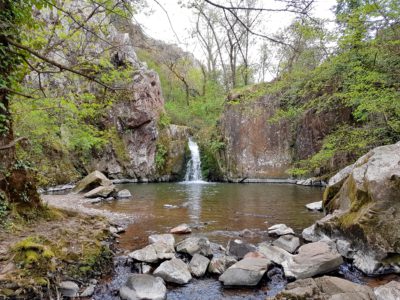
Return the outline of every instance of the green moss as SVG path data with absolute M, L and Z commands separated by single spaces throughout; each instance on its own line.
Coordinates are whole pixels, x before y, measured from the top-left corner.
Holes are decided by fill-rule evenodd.
M 115 154 L 117 159 L 121 164 L 125 165 L 130 163 L 130 159 L 124 142 L 117 132 L 116 128 L 113 128 L 108 131 L 107 136 L 108 136 L 111 143 L 111 146 Z

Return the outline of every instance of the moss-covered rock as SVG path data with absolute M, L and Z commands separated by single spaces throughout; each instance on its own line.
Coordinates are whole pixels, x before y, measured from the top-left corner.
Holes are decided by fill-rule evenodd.
M 400 256 L 400 143 L 379 147 L 372 150 L 361 158 L 353 165 L 341 171 L 330 180 L 324 195 L 324 207 L 328 212 L 333 213 L 332 217 L 316 223 L 316 230 L 333 238 L 349 241 L 355 252 L 355 265 L 365 272 L 371 274 L 400 270 L 400 260 L 391 258 Z

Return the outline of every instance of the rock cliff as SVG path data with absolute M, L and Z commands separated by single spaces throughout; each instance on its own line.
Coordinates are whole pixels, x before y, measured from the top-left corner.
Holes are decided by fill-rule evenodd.
M 269 178 L 289 178 L 288 171 L 296 161 L 308 158 L 320 150 L 323 138 L 330 133 L 333 127 L 339 123 L 348 122 L 351 118 L 351 110 L 346 108 L 318 112 L 312 108 L 305 111 L 297 121 L 282 118 L 277 121 L 275 114 L 279 108 L 282 100 L 277 94 L 264 92 L 258 87 L 251 87 L 248 89 L 228 96 L 223 115 L 220 121 L 219 129 L 225 143 L 224 166 L 226 177 L 233 180 L 240 178 L 264 179 Z M 347 158 L 335 158 L 332 162 L 332 166 L 347 163 Z M 316 170 L 314 176 L 320 175 L 329 170 Z

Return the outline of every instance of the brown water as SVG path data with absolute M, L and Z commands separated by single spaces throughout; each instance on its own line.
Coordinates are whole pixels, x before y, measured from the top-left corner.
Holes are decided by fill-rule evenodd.
M 237 238 L 242 230 L 249 229 L 253 234 L 246 234 L 243 239 L 253 242 L 259 242 L 267 239 L 265 231 L 270 226 L 277 223 L 285 223 L 299 233 L 306 227 L 310 226 L 314 221 L 322 217 L 322 213 L 308 211 L 304 205 L 311 202 L 320 201 L 322 197 L 322 188 L 308 187 L 286 184 L 239 184 L 217 183 L 202 184 L 168 183 L 151 183 L 149 184 L 131 184 L 119 185 L 120 189 L 129 189 L 133 195 L 132 199 L 121 200 L 100 204 L 100 208 L 118 212 L 130 213 L 139 215 L 139 220 L 130 226 L 120 240 L 121 247 L 128 250 L 133 250 L 147 245 L 147 236 L 154 233 L 167 233 L 173 227 L 182 223 L 187 223 L 195 227 L 194 232 L 205 234 L 211 241 L 225 245 L 230 238 Z

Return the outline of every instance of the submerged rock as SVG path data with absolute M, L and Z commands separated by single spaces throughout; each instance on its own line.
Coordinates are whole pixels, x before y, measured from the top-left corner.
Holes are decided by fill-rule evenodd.
M 185 284 L 189 282 L 192 278 L 187 265 L 180 259 L 175 258 L 164 262 L 152 273 L 156 276 L 163 278 L 167 282 L 179 284 Z
M 194 255 L 191 260 L 189 265 L 189 269 L 192 275 L 197 276 L 195 277 L 200 277 L 204 276 L 207 270 L 210 260 L 204 256 L 199 254 L 194 254 Z
M 76 193 L 87 192 L 92 190 L 100 186 L 110 186 L 112 185 L 112 181 L 107 178 L 104 174 L 97 170 L 89 174 L 80 181 L 77 184 L 73 189 L 73 192 Z
M 324 274 L 336 270 L 343 262 L 342 256 L 337 252 L 335 244 L 329 244 L 321 241 L 303 245 L 300 247 L 297 254 L 282 262 L 285 274 L 288 277 L 293 277 L 297 279 L 302 279 L 321 274 Z
M 206 237 L 200 237 L 191 237 L 187 238 L 176 244 L 176 251 L 179 252 L 186 253 L 192 256 L 197 253 L 205 256 L 209 256 L 212 255 L 211 245 L 209 241 Z
M 340 278 L 328 276 L 325 276 L 313 279 L 311 278 L 297 280 L 297 281 L 290 283 L 286 286 L 285 290 L 278 294 L 274 299 L 318 299 L 341 300 L 374 300 L 375 298 L 371 288 L 367 286 L 354 283 Z
M 191 229 L 187 224 L 181 224 L 175 227 L 170 230 L 170 233 L 177 234 L 182 234 L 191 233 L 192 230 Z
M 284 224 L 277 224 L 268 228 L 268 234 L 271 235 L 281 236 L 282 235 L 290 234 L 294 235 L 295 234 L 292 228 L 291 228 Z
M 163 279 L 159 277 L 155 277 L 151 275 L 143 274 L 132 274 L 128 279 L 124 286 L 120 288 L 119 294 L 122 300 L 137 300 L 141 299 L 152 300 L 162 300 L 166 298 L 166 294 L 167 290 Z
M 257 285 L 271 264 L 270 260 L 263 258 L 245 258 L 228 268 L 218 279 L 223 282 L 224 285 L 229 286 L 253 286 Z
M 290 253 L 294 253 L 296 250 L 300 245 L 300 240 L 299 238 L 292 235 L 283 235 L 271 244 L 285 250 Z
M 75 282 L 71 281 L 62 281 L 59 285 L 59 290 L 62 296 L 69 298 L 73 298 L 78 296 L 79 287 Z
M 227 255 L 236 257 L 238 259 L 242 259 L 246 254 L 250 252 L 254 252 L 256 249 L 255 245 L 250 244 L 238 239 L 234 239 L 236 240 L 230 240 L 228 243 L 226 253 Z
M 117 194 L 117 198 L 128 198 L 132 197 L 132 195 L 130 191 L 126 189 L 124 189 L 120 191 Z
M 149 243 L 151 244 L 161 242 L 168 245 L 172 247 L 174 247 L 175 243 L 175 239 L 173 235 L 171 234 L 153 234 L 155 235 L 150 235 L 148 238 Z

